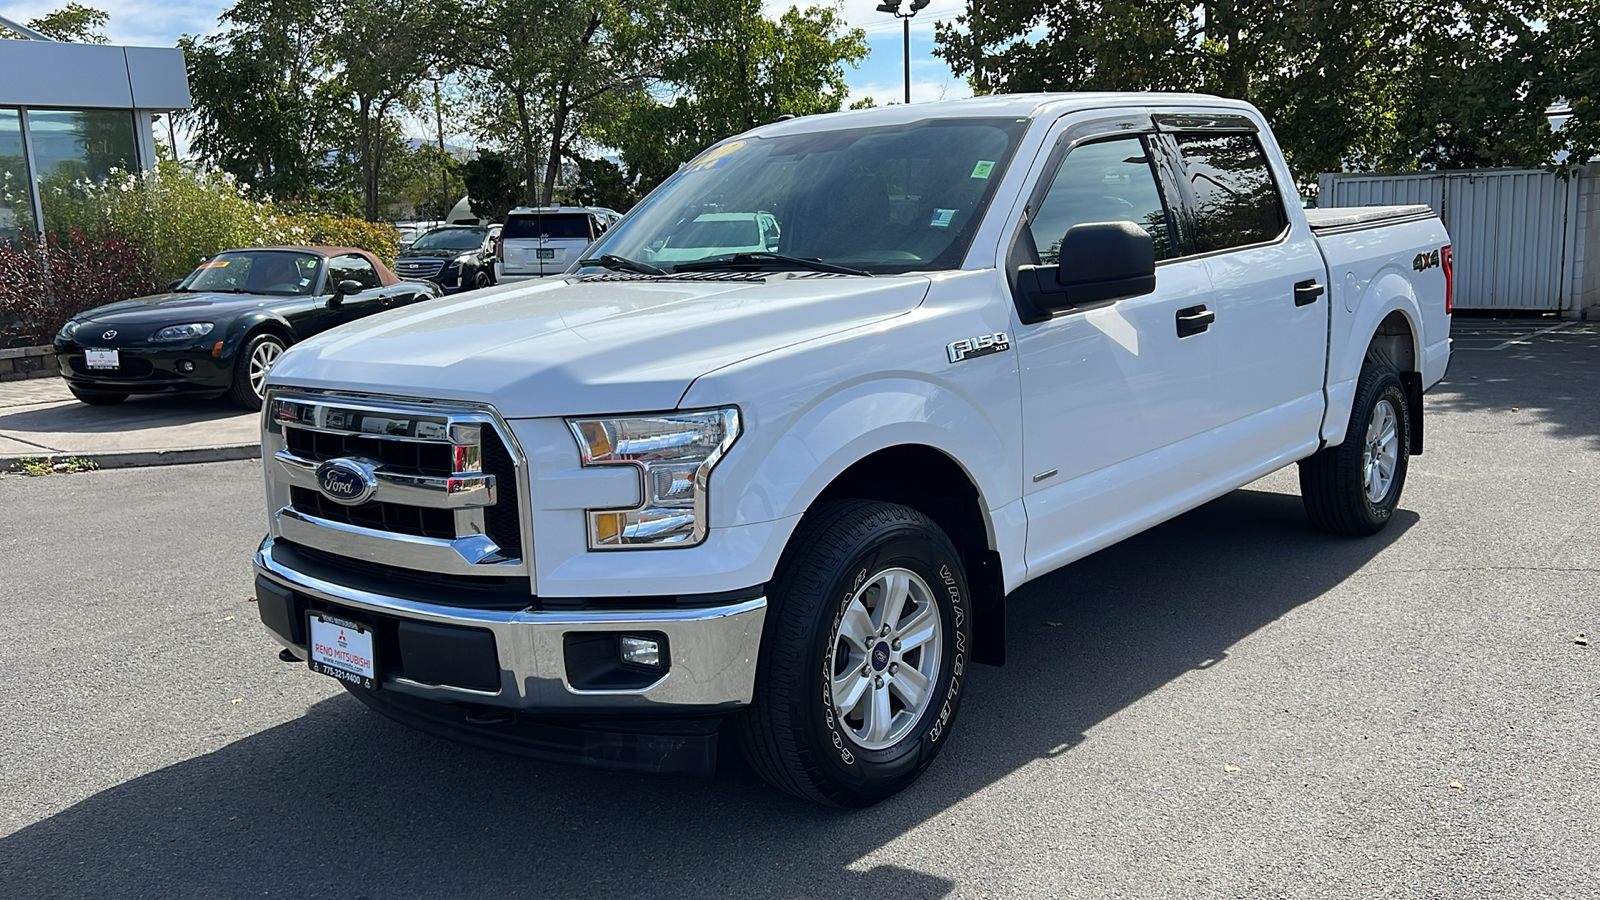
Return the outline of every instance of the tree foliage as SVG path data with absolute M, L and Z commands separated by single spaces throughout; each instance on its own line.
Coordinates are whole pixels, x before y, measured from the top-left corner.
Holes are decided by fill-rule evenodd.
M 1590 152 L 1597 146 L 1586 130 L 1595 113 L 1574 114 L 1574 125 L 1558 137 L 1549 126 L 1545 109 L 1560 100 L 1595 96 L 1575 56 L 1593 59 L 1594 24 L 1600 20 L 1597 0 L 1471 0 L 1442 4 L 1403 0 L 1209 0 L 1197 4 L 1163 0 L 971 0 L 954 25 L 939 24 L 936 51 L 980 93 L 1040 90 L 1192 90 L 1249 100 L 1265 112 L 1301 180 L 1342 168 L 1454 168 L 1499 165 L 1535 166 L 1548 162 L 1563 144 L 1583 141 Z
M 29 28 L 53 40 L 65 42 L 103 44 L 110 42 L 103 31 L 110 17 L 105 11 L 74 2 L 69 2 L 64 6 L 26 22 Z

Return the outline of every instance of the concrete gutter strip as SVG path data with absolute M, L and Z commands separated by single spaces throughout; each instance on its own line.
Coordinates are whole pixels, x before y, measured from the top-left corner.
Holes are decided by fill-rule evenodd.
M 101 469 L 145 467 L 256 459 L 261 457 L 260 444 L 214 447 L 203 447 L 163 450 L 141 450 L 73 453 L 42 450 L 36 454 L 0 455 L 0 474 L 12 472 L 16 464 L 26 459 L 54 462 L 72 459 L 92 461 Z

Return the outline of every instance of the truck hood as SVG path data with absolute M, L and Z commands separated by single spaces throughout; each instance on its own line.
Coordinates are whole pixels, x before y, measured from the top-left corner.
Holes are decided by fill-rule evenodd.
M 778 272 L 750 278 L 744 273 L 719 273 L 708 279 L 631 280 L 631 276 L 568 277 L 491 289 L 387 312 L 326 332 L 291 348 L 273 367 L 269 380 L 272 385 L 493 404 L 508 419 L 674 409 L 690 384 L 702 374 L 779 348 L 910 312 L 922 302 L 931 281 L 925 276 L 857 277 Z

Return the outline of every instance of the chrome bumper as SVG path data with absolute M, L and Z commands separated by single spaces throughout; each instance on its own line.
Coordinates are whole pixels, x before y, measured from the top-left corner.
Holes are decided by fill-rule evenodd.
M 341 607 L 415 621 L 488 630 L 493 633 L 502 677 L 498 692 L 420 683 L 397 677 L 384 680 L 383 689 L 443 702 L 462 702 L 552 714 L 583 711 L 642 712 L 741 707 L 750 703 L 767 603 L 764 597 L 712 608 L 635 611 L 506 611 L 471 609 L 422 603 L 346 587 L 287 568 L 272 557 L 270 537 L 255 556 L 256 573 L 289 590 Z M 624 690 L 580 690 L 568 682 L 564 652 L 565 636 L 573 632 L 658 632 L 666 635 L 671 658 L 667 673 L 646 687 Z M 304 657 L 307 648 L 290 643 L 269 629 L 283 644 Z

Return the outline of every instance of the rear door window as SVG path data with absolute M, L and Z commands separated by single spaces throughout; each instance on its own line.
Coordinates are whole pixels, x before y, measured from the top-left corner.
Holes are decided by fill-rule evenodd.
M 554 213 L 535 215 L 517 215 L 508 217 L 502 233 L 502 240 L 538 239 L 542 236 L 551 239 L 574 239 L 587 241 L 592 240 L 589 215 L 582 213 Z
M 1188 185 L 1195 208 L 1195 252 L 1205 253 L 1272 241 L 1281 235 L 1288 226 L 1287 215 L 1263 150 L 1255 133 L 1179 133 L 1173 137 L 1183 160 Z

